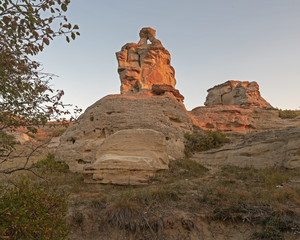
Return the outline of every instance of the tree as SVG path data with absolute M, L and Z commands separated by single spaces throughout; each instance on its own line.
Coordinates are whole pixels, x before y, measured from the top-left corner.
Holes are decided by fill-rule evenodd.
M 25 127 L 29 132 L 34 133 L 37 131 L 37 126 L 44 125 L 47 121 L 69 113 L 61 99 L 64 93 L 62 90 L 56 90 L 51 87 L 49 83 L 53 75 L 41 72 L 41 64 L 30 59 L 32 56 L 36 55 L 44 49 L 55 37 L 64 36 L 69 43 L 71 39 L 75 40 L 76 36 L 80 35 L 78 25 L 72 25 L 64 14 L 67 11 L 70 0 L 1 0 L 0 5 L 0 138 L 0 156 L 5 157 L 13 148 L 13 141 L 2 131 L 6 129 L 14 130 L 20 127 Z

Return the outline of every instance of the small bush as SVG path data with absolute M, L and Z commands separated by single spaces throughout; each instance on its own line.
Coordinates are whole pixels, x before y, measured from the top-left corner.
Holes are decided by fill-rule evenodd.
M 290 223 L 291 225 L 292 221 L 287 221 L 280 216 L 275 214 L 272 215 L 267 217 L 261 222 L 263 228 L 261 232 L 255 232 L 253 235 L 254 238 L 259 239 L 281 240 L 283 240 L 283 232 L 284 232 L 291 229 Z
M 143 219 L 141 213 L 141 207 L 135 202 L 133 202 L 129 200 L 125 200 L 121 199 L 123 200 L 116 201 L 111 204 L 108 208 L 106 212 L 106 218 L 108 223 L 118 226 L 121 229 L 128 229 L 132 231 L 136 231 L 137 228 L 140 223 Z
M 178 160 L 171 161 L 170 164 L 170 172 L 175 175 L 179 175 L 185 177 L 198 177 L 202 175 L 208 171 L 209 170 L 197 162 L 187 159 L 176 159 Z
M 39 186 L 32 186 L 28 183 L 22 183 L 11 189 L 7 189 L 0 197 L 0 239 L 52 239 L 65 239 L 68 234 L 68 227 L 64 219 L 67 212 L 67 203 L 68 205 L 67 195 L 49 191 L 49 189 Z
M 55 161 L 55 159 L 54 154 L 48 154 L 45 159 L 43 159 L 37 162 L 32 165 L 32 168 L 36 168 L 42 170 L 42 171 L 61 172 L 65 173 L 69 171 L 69 168 L 67 164 L 65 163 L 60 163 Z
M 74 220 L 77 224 L 81 225 L 83 223 L 84 219 L 84 215 L 82 213 L 78 212 L 76 212 L 74 216 Z
M 185 143 L 185 148 L 184 152 L 187 157 L 189 157 L 195 152 L 205 151 L 213 148 L 217 148 L 221 146 L 222 144 L 227 142 L 229 141 L 227 137 L 226 138 L 226 134 L 219 131 L 204 131 L 203 133 L 199 133 L 195 132 L 191 134 L 186 132 L 184 136 L 186 140 Z
M 1 131 L 0 132 L 0 154 L 2 154 L 7 151 L 10 151 L 14 149 L 14 145 L 16 144 L 15 137 L 6 133 L 7 132 Z
M 56 129 L 52 132 L 51 136 L 54 137 L 58 137 L 63 135 L 63 134 L 66 130 L 66 128 L 58 128 L 60 129 Z
M 300 111 L 292 110 L 283 110 L 279 109 L 279 117 L 283 119 L 292 119 L 297 117 L 300 116 Z

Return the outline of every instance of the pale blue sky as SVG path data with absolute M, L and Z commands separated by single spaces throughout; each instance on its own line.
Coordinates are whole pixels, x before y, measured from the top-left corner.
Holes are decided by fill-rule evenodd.
M 257 81 L 260 86 L 261 95 L 275 107 L 286 109 L 300 109 L 300 0 L 160 0 L 72 0 L 67 15 L 72 23 L 79 25 L 81 36 L 75 41 L 68 44 L 62 39 L 57 39 L 42 53 L 37 58 L 43 63 L 44 71 L 53 73 L 60 76 L 52 81 L 55 88 L 63 89 L 65 93 L 64 101 L 75 104 L 84 109 L 106 95 L 119 93 L 120 81 L 117 72 L 117 62 L 115 54 L 126 42 L 135 42 L 139 40 L 138 33 L 141 28 L 149 26 L 157 30 L 157 37 L 171 54 L 171 64 L 175 68 L 176 86 L 185 97 L 185 105 L 188 110 L 203 105 L 207 94 L 206 90 L 216 85 L 229 80 Z

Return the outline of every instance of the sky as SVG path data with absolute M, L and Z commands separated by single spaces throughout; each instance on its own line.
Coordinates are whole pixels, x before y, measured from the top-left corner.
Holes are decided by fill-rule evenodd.
M 274 107 L 285 109 L 300 109 L 300 0 L 150 0 L 72 0 L 66 15 L 72 24 L 79 24 L 81 36 L 68 44 L 64 38 L 56 38 L 43 52 L 38 55 L 37 60 L 42 63 L 44 71 L 58 75 L 51 83 L 54 88 L 63 89 L 65 93 L 64 102 L 73 104 L 85 109 L 98 100 L 109 94 L 118 94 L 120 90 L 120 82 L 117 70 L 117 63 L 115 52 L 120 51 L 121 47 L 129 42 L 139 42 L 139 32 L 142 27 L 153 27 L 156 31 L 156 36 L 171 54 L 171 64 L 175 69 L 176 87 L 185 97 L 184 104 L 188 110 L 204 105 L 208 89 L 229 80 L 255 81 L 259 84 L 261 95 Z

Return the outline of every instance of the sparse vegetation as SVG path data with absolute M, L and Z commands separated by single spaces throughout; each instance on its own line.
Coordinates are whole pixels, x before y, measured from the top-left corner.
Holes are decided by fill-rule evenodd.
M 185 136 L 185 147 L 184 152 L 187 157 L 189 157 L 195 152 L 205 151 L 213 148 L 217 148 L 221 146 L 223 144 L 227 142 L 229 142 L 229 140 L 226 136 L 226 134 L 219 131 L 212 131 L 208 130 L 210 131 L 195 131 L 192 133 L 185 133 L 184 138 Z
M 0 153 L 1 155 L 6 154 L 10 151 L 13 150 L 16 143 L 14 136 L 10 135 L 5 132 L 0 130 Z
M 39 170 L 44 172 L 47 171 L 56 172 L 60 172 L 65 173 L 69 171 L 69 168 L 67 164 L 65 163 L 60 163 L 55 161 L 55 159 L 54 154 L 50 154 L 50 152 L 45 158 L 33 164 L 32 163 L 32 168 L 34 168 L 39 169 Z
M 57 137 L 62 136 L 64 132 L 65 132 L 67 128 L 59 128 L 52 131 L 52 137 Z
M 84 219 L 84 215 L 80 212 L 75 212 L 75 213 L 73 217 L 75 222 L 79 225 L 81 225 L 83 223 Z
M 300 215 L 299 211 L 300 199 L 300 191 L 297 182 L 300 178 L 300 171 L 281 168 L 269 168 L 265 169 L 243 168 L 228 166 L 224 167 L 218 171 L 211 172 L 206 168 L 191 159 L 178 159 L 170 162 L 168 171 L 159 172 L 149 179 L 149 184 L 145 186 L 125 186 L 84 184 L 82 175 L 70 172 L 65 164 L 55 162 L 54 155 L 50 154 L 45 158 L 35 163 L 36 172 L 46 178 L 50 186 L 60 192 L 67 191 L 70 197 L 70 212 L 69 221 L 72 234 L 81 233 L 88 226 L 92 225 L 102 233 L 108 231 L 117 232 L 133 238 L 144 235 L 146 239 L 168 239 L 164 234 L 167 219 L 179 219 L 180 226 L 187 231 L 191 231 L 199 219 L 200 214 L 210 221 L 221 224 L 229 222 L 237 224 L 249 223 L 256 227 L 249 234 L 249 239 L 285 239 L 286 232 L 292 232 L 297 235 L 300 230 Z M 32 175 L 25 174 L 34 182 L 44 184 L 44 180 Z M 178 212 L 184 213 L 185 216 L 194 216 L 187 219 L 180 216 Z M 20 179 L 24 179 L 24 175 L 19 174 Z M 188 235 L 183 235 L 178 239 L 183 239 Z
M 0 201 L 0 239 L 60 239 L 65 239 L 68 234 L 68 227 L 64 218 L 67 212 L 68 198 L 66 194 L 53 191 L 50 191 L 49 188 L 38 185 L 33 185 L 26 182 L 18 184 L 13 188 L 9 188 L 1 192 Z
M 292 119 L 300 116 L 300 111 L 294 110 L 285 110 L 279 109 L 279 117 L 283 119 Z
M 196 162 L 188 159 L 176 159 L 178 160 L 171 161 L 170 164 L 170 170 L 171 174 L 169 175 L 176 177 L 198 177 L 204 175 L 208 170 L 208 169 Z

